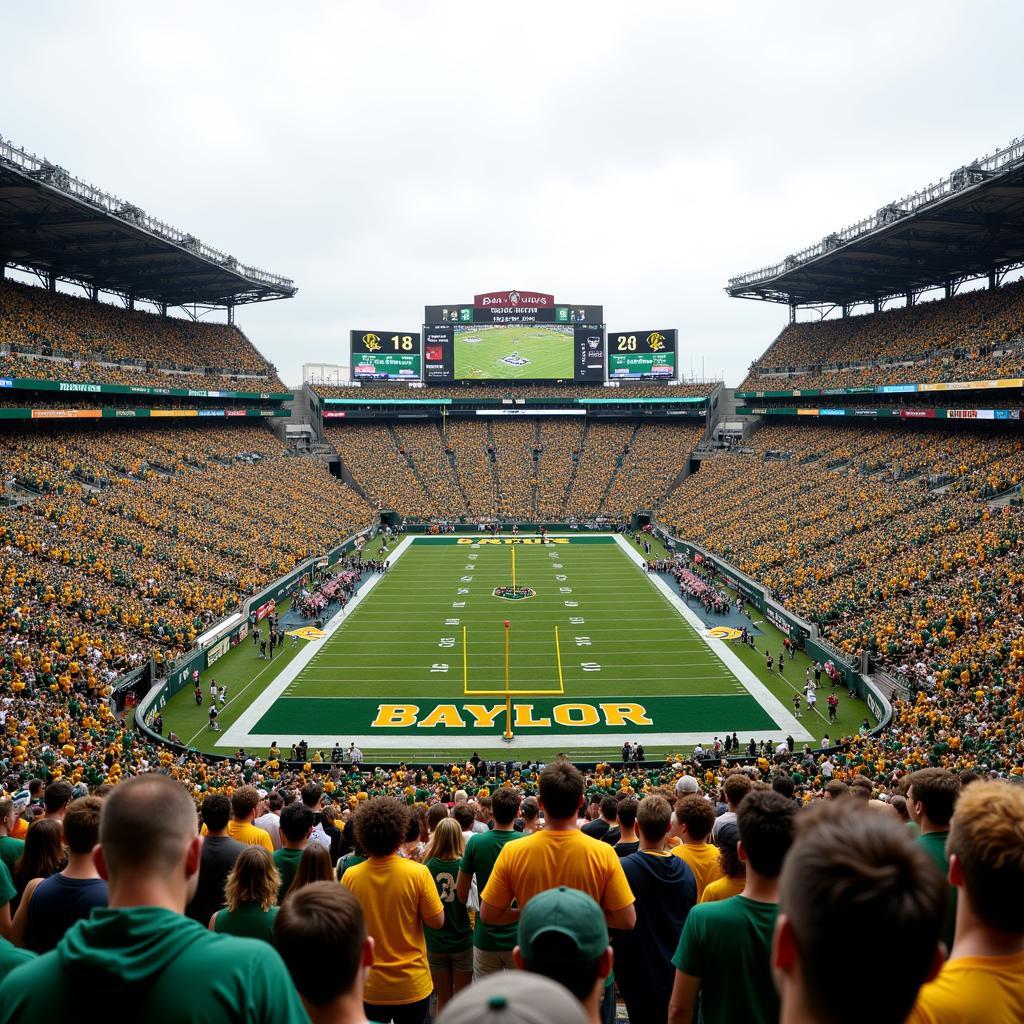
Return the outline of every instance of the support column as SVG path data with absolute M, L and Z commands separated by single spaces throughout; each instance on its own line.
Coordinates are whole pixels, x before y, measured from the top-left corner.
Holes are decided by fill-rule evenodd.
M 911 290 L 905 293 L 906 304 L 908 308 L 914 306 L 915 302 L 915 293 Z
M 796 304 L 791 302 L 789 306 L 789 323 L 792 324 L 796 323 Z
M 167 302 L 161 302 L 159 307 L 160 309 L 161 316 L 166 317 L 167 315 Z
M 230 326 L 235 324 L 235 307 L 234 303 L 229 303 L 227 307 L 227 322 Z
M 880 300 L 876 297 L 873 301 L 872 305 L 873 307 L 873 312 L 876 313 L 880 312 L 881 306 Z
M 98 303 L 99 299 L 99 289 L 97 285 L 93 285 L 90 290 L 90 296 L 89 294 L 90 301 L 94 303 Z
M 128 296 L 128 309 L 134 312 L 135 308 L 135 295 L 130 293 Z
M 56 292 L 57 276 L 55 272 L 52 271 L 47 274 L 47 290 L 50 292 Z
M 951 280 L 947 280 L 944 287 L 945 297 L 947 300 L 953 296 L 953 284 Z
M 998 286 L 997 283 L 996 270 L 993 268 L 988 271 L 988 286 L 989 290 L 994 290 Z

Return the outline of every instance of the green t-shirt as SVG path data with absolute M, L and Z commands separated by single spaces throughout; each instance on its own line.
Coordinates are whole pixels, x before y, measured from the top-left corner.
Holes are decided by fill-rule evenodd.
M 22 964 L 35 959 L 36 954 L 26 949 L 16 947 L 6 939 L 0 938 L 0 981 L 7 977 L 10 972 Z
M 259 939 L 273 944 L 273 928 L 279 908 L 275 906 L 265 912 L 259 904 L 241 904 L 234 912 L 224 908 L 215 915 L 214 932 L 245 938 Z
M 778 905 L 754 901 L 738 894 L 726 900 L 696 905 L 689 913 L 672 962 L 681 972 L 701 979 L 701 1005 L 704 1024 L 733 1024 L 736 1020 L 749 1024 L 776 1024 L 781 1008 L 770 970 L 770 952 Z
M 31 1024 L 77 1019 L 95 1012 L 102 1020 L 138 1020 L 153 1024 L 308 1024 L 308 1019 L 281 958 L 268 943 L 211 932 L 195 921 L 165 909 L 150 906 L 122 909 L 98 908 L 67 931 L 56 949 L 14 969 L 0 985 L 2 1019 Z
M 485 833 L 476 833 L 470 837 L 465 850 L 460 870 L 470 875 L 476 874 L 478 893 L 483 892 L 502 848 L 508 842 L 523 838 L 523 833 L 496 828 Z M 483 922 L 481 914 L 477 912 L 473 940 L 474 947 L 487 951 L 511 951 L 517 943 L 517 925 L 488 925 Z
M 282 901 L 296 875 L 304 850 L 281 848 L 274 852 L 273 859 L 281 879 L 278 896 L 278 903 Z
M 916 840 L 936 865 L 940 871 L 944 880 L 948 878 L 948 860 L 946 854 L 946 842 L 949 835 L 948 831 L 920 834 Z M 949 900 L 947 907 L 947 912 L 943 928 L 942 939 L 946 946 L 947 952 L 952 949 L 955 930 L 957 891 L 955 887 L 948 886 Z
M 353 851 L 340 859 L 337 874 L 340 881 L 346 870 L 359 864 L 364 863 L 367 859 L 366 855 L 358 854 Z
M 435 929 L 423 926 L 428 951 L 436 953 L 451 953 L 463 951 L 472 945 L 472 931 L 467 908 L 457 897 L 457 877 L 462 861 L 431 858 L 424 863 L 433 879 L 444 910 L 445 922 L 441 929 Z
M 11 902 L 17 895 L 17 890 L 14 885 L 10 872 L 5 864 L 0 860 L 0 907 Z
M 24 840 L 18 839 L 8 836 L 4 836 L 0 838 L 0 862 L 6 865 L 9 870 L 13 872 L 15 865 L 22 854 L 24 849 Z

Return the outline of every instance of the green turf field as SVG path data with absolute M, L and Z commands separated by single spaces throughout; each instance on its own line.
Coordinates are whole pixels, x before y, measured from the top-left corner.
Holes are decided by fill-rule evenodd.
M 291 641 L 273 662 L 260 661 L 252 644 L 244 641 L 212 668 L 219 684 L 229 683 L 230 699 L 221 716 L 222 733 L 206 729 L 206 708 L 195 707 L 190 689 L 178 694 L 165 709 L 166 722 L 190 745 L 212 751 L 257 750 L 306 738 L 312 750 L 356 741 L 370 759 L 432 760 L 500 750 L 502 756 L 548 756 L 561 750 L 581 760 L 615 756 L 624 738 L 642 741 L 649 757 L 686 748 L 732 731 L 748 738 L 821 736 L 828 729 L 822 718 L 794 720 L 787 713 L 791 682 L 764 673 L 762 653 L 719 641 L 706 642 L 701 622 L 687 620 L 612 536 L 582 535 L 547 545 L 450 537 L 406 539 L 389 575 L 377 579 L 320 642 Z M 532 588 L 537 596 L 511 601 L 494 596 L 494 588 L 510 583 L 514 550 L 518 585 Z M 513 741 L 505 744 L 505 619 L 509 620 L 509 680 Z M 805 663 L 799 661 L 789 669 L 794 684 L 801 680 Z M 849 705 L 842 718 L 861 713 Z M 773 651 L 780 641 L 764 638 Z
M 544 326 L 456 327 L 454 333 L 454 374 L 457 379 L 572 379 L 574 375 L 574 329 L 570 327 Z

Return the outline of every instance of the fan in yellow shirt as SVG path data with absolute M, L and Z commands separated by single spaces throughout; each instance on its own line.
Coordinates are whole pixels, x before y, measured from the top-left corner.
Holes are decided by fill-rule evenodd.
M 738 851 L 739 833 L 738 826 L 733 822 L 728 822 L 720 827 L 718 835 L 718 854 L 722 877 L 707 884 L 698 902 L 705 903 L 728 899 L 743 892 L 746 882 L 745 863 L 740 859 Z
M 441 928 L 444 922 L 444 910 L 431 874 L 424 865 L 399 857 L 396 852 L 407 834 L 411 811 L 407 805 L 393 798 L 381 797 L 365 801 L 356 811 L 354 821 L 355 839 L 368 856 L 368 860 L 345 870 L 340 883 L 353 892 L 362 907 L 368 933 L 374 938 L 374 962 L 368 976 L 363 996 L 366 1016 L 372 1020 L 391 1020 L 395 1006 L 409 1007 L 411 1019 L 414 1004 L 421 1004 L 425 1018 L 433 985 L 428 963 L 424 927 Z
M 949 864 L 949 881 L 957 890 L 956 930 L 952 953 L 935 979 L 921 988 L 909 1024 L 1018 1024 L 1024 1020 L 1024 789 L 1004 782 L 975 782 L 965 789 L 956 804 L 946 848 Z
M 715 821 L 715 811 L 713 805 L 698 794 L 691 794 L 678 799 L 675 812 L 675 827 L 683 841 L 681 845 L 675 847 L 671 852 L 685 861 L 693 871 L 697 886 L 697 901 L 701 902 L 705 888 L 710 883 L 723 877 L 718 848 L 706 842 Z
M 272 856 L 274 852 L 273 842 L 268 832 L 252 824 L 260 803 L 260 797 L 256 788 L 247 786 L 238 788 L 231 796 L 232 817 L 227 826 L 227 833 L 229 837 L 246 845 L 263 846 Z M 201 835 L 207 835 L 205 823 L 201 830 Z

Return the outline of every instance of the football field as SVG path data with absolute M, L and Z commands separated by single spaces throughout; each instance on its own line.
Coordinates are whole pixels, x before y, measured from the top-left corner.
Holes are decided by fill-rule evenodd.
M 534 538 L 417 537 L 404 539 L 393 552 L 391 572 L 371 580 L 326 626 L 324 638 L 306 644 L 217 738 L 216 748 L 262 747 L 305 740 L 314 748 L 354 741 L 372 757 L 428 759 L 489 751 L 517 757 L 565 752 L 576 757 L 611 757 L 627 738 L 651 748 L 682 747 L 733 731 L 762 738 L 809 738 L 809 734 L 724 641 L 708 637 L 702 623 L 660 578 L 647 575 L 636 552 L 620 537 L 605 535 L 554 537 L 547 545 Z M 514 600 L 495 591 L 512 586 L 513 561 L 517 587 L 526 589 Z
M 478 327 L 456 327 L 454 335 L 454 372 L 457 379 L 572 379 L 574 375 L 574 331 L 572 327 L 538 326 Z

